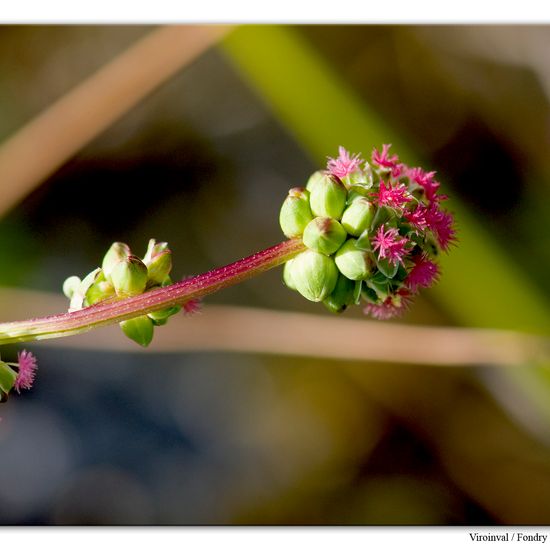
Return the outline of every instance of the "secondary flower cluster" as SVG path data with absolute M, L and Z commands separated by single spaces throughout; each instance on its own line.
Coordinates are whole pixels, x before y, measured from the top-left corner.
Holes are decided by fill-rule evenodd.
M 447 197 L 439 193 L 440 184 L 435 178 L 435 172 L 426 172 L 420 168 L 411 168 L 399 161 L 397 155 L 390 154 L 390 145 L 384 145 L 381 151 L 374 149 L 370 163 L 340 147 L 338 158 L 329 158 L 326 170 L 313 173 L 305 188 L 291 188 L 280 210 L 280 226 L 288 238 L 301 237 L 308 249 L 285 264 L 284 283 L 311 301 L 324 303 L 329 310 L 336 313 L 342 312 L 350 305 L 365 302 L 364 312 L 378 319 L 387 319 L 402 313 L 420 289 L 431 286 L 439 277 L 439 268 L 436 262 L 439 253 L 448 251 L 455 238 L 452 215 L 440 205 Z
M 154 239 L 150 239 L 145 256 L 141 259 L 134 255 L 127 244 L 119 242 L 113 243 L 103 259 L 101 267 L 94 270 L 81 280 L 78 276 L 70 276 L 63 284 L 63 292 L 70 300 L 69 313 L 107 300 L 115 300 L 135 296 L 154 289 L 170 285 L 172 281 L 169 275 L 172 267 L 172 255 L 166 242 L 157 243 Z M 119 323 L 126 336 L 145 347 L 149 345 L 153 337 L 154 327 L 166 324 L 168 318 L 181 310 L 181 306 L 175 306 L 148 313 Z M 193 312 L 198 306 L 198 302 L 193 300 L 183 305 L 186 312 Z
M 0 361 L 0 403 L 7 400 L 9 392 L 14 388 L 19 394 L 21 389 L 30 389 L 34 381 L 37 365 L 36 359 L 33 354 L 25 350 L 18 352 L 18 363 Z

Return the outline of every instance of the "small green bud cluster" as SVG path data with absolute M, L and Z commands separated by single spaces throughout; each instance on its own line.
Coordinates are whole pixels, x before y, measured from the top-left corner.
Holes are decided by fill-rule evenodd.
M 140 258 L 132 253 L 127 244 L 118 242 L 113 243 L 103 258 L 102 265 L 91 272 L 82 279 L 76 276 L 69 277 L 63 284 L 63 292 L 70 300 L 69 311 L 75 311 L 108 300 L 115 300 L 135 296 L 154 289 L 170 285 L 172 281 L 169 274 L 172 267 L 172 254 L 165 242 L 157 243 L 154 239 L 150 239 L 145 256 Z M 154 327 L 166 324 L 169 317 L 180 311 L 181 306 L 175 306 L 120 322 L 119 324 L 125 335 L 146 348 L 153 339 Z
M 453 217 L 439 206 L 446 197 L 437 193 L 439 183 L 435 181 L 433 172 L 427 173 L 419 168 L 410 168 L 389 154 L 389 146 L 385 145 L 381 153 L 374 149 L 371 164 L 341 148 L 337 159 L 329 159 L 327 170 L 315 172 L 304 187 L 291 189 L 281 208 L 279 220 L 284 234 L 289 238 L 301 238 L 307 249 L 284 265 L 283 279 L 286 285 L 311 301 L 323 303 L 331 312 L 340 313 L 350 305 L 366 301 L 365 312 L 376 318 L 385 319 L 402 312 L 420 288 L 430 286 L 437 278 L 440 270 L 434 261 L 440 251 L 447 251 L 454 238 Z

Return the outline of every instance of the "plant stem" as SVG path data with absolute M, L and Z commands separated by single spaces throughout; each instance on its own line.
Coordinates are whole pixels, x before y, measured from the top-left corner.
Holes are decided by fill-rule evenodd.
M 84 332 L 94 328 L 111 324 L 200 298 L 229 286 L 237 284 L 284 263 L 305 249 L 301 239 L 290 239 L 238 261 L 165 287 L 153 290 L 140 295 L 120 300 L 100 303 L 77 311 L 22 321 L 0 323 L 0 344 L 4 344 L 50 338 L 56 338 Z

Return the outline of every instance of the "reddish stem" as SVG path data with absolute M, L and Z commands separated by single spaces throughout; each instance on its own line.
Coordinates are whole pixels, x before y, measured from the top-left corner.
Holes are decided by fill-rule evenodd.
M 229 286 L 237 284 L 284 263 L 305 249 L 301 239 L 291 239 L 230 264 L 190 278 L 163 288 L 153 290 L 140 295 L 112 302 L 101 303 L 73 312 L 22 321 L 0 323 L 0 344 L 65 336 L 86 331 L 96 327 L 111 324 L 203 297 Z

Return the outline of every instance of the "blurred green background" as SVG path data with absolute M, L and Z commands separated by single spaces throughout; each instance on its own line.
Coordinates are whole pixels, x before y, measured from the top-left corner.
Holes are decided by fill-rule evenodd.
M 423 295 L 401 322 L 426 325 L 498 328 L 547 335 L 550 324 L 550 238 L 546 213 L 550 197 L 550 65 L 545 54 L 550 44 L 550 28 L 543 26 L 244 26 L 235 30 L 100 135 L 0 220 L 1 285 L 59 293 L 64 278 L 92 270 L 112 241 L 124 241 L 142 255 L 150 237 L 169 241 L 175 257 L 174 276 L 181 277 L 223 265 L 282 240 L 277 213 L 289 187 L 299 186 L 342 145 L 368 156 L 373 147 L 390 142 L 406 163 L 436 170 L 456 215 L 460 245 L 445 258 L 441 284 Z M 37 353 L 41 370 L 33 391 L 2 406 L 0 430 L 0 524 L 343 524 L 376 525 L 548 524 L 550 520 L 550 378 L 545 364 L 453 368 L 232 353 L 113 353 L 100 348 L 94 351 L 26 346 Z M 98 68 L 153 29 L 145 26 L 0 26 L 0 139 L 5 139 Z M 204 304 L 229 304 L 330 315 L 282 286 L 279 269 L 206 299 Z M 14 320 L 9 310 L 2 308 L 2 321 Z M 360 310 L 345 313 L 359 320 Z

